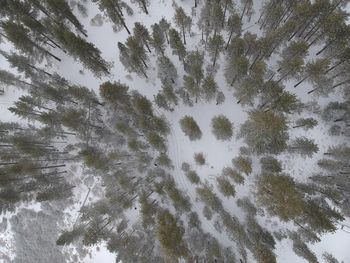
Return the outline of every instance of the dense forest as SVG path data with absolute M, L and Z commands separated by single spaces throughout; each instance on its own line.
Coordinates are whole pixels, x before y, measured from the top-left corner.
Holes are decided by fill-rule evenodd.
M 350 33 L 348 0 L 153 0 L 0 0 L 0 225 L 0 262 L 91 262 L 86 256 L 96 247 L 114 255 L 113 262 L 191 262 L 264 263 L 285 262 L 334 263 L 347 262 L 349 255 L 334 254 L 326 249 L 313 251 L 326 235 L 350 232 Z M 335 243 L 350 241 L 333 238 Z

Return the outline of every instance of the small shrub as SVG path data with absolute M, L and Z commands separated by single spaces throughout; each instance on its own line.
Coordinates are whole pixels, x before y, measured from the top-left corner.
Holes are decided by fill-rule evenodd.
M 203 153 L 195 153 L 194 158 L 195 161 L 197 165 L 204 165 L 206 161 Z
M 232 162 L 235 167 L 241 172 L 246 173 L 244 174 L 249 175 L 252 171 L 252 162 L 250 158 L 248 157 L 244 157 L 240 156 L 238 157 L 233 159 Z
M 187 177 L 192 184 L 198 184 L 200 181 L 200 179 L 198 175 L 195 171 L 191 170 L 189 171 L 187 171 L 186 174 Z

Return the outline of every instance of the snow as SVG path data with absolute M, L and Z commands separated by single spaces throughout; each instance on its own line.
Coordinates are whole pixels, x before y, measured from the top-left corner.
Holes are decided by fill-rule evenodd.
M 196 200 L 196 193 L 195 186 L 190 183 L 181 169 L 181 164 L 186 161 L 196 170 L 202 182 L 208 182 L 214 186 L 215 191 L 220 197 L 226 210 L 238 217 L 240 220 L 244 220 L 243 214 L 236 206 L 233 198 L 225 198 L 218 192 L 215 178 L 220 175 L 223 167 L 232 166 L 232 159 L 239 155 L 239 148 L 244 145 L 241 139 L 235 139 L 241 124 L 246 120 L 247 112 L 237 103 L 222 74 L 225 64 L 225 57 L 222 53 L 217 63 L 220 67 L 215 78 L 220 89 L 225 95 L 226 99 L 224 103 L 216 106 L 215 102 L 207 103 L 200 101 L 192 107 L 184 106 L 178 107 L 172 112 L 164 112 L 160 109 L 156 109 L 157 114 L 164 114 L 171 125 L 171 133 L 168 138 L 169 156 L 172 160 L 175 168 L 173 172 L 174 179 L 179 187 L 190 197 L 193 211 L 197 212 L 203 224 L 204 231 L 208 232 L 220 240 L 223 245 L 232 246 L 233 242 L 224 234 L 218 233 L 214 227 L 214 218 L 210 222 L 202 216 L 203 204 Z M 66 56 L 62 52 L 57 54 L 63 59 L 61 63 L 53 62 L 53 70 L 73 83 L 77 83 L 92 89 L 97 93 L 100 84 L 104 81 L 121 81 L 151 99 L 161 88 L 160 82 L 157 78 L 156 63 L 156 56 L 153 52 L 150 56 L 151 60 L 148 81 L 133 74 L 127 73 L 119 61 L 117 42 L 124 42 L 128 36 L 125 30 L 114 32 L 111 23 L 105 19 L 101 27 L 90 25 L 90 20 L 100 13 L 95 3 L 88 2 L 88 17 L 79 17 L 88 32 L 88 40 L 96 45 L 102 51 L 102 57 L 108 61 L 113 62 L 112 75 L 107 78 L 97 79 L 89 71 L 84 69 L 71 58 Z M 300 181 L 305 181 L 317 168 L 316 163 L 328 146 L 344 142 L 344 137 L 330 137 L 327 133 L 329 127 L 320 120 L 320 125 L 307 132 L 301 129 L 291 129 L 290 137 L 305 136 L 309 138 L 313 138 L 320 147 L 320 151 L 311 158 L 304 158 L 284 153 L 278 157 L 283 163 L 283 168 L 292 176 Z M 333 234 L 324 235 L 319 243 L 310 246 L 317 254 L 320 260 L 323 252 L 328 251 L 344 262 L 350 262 L 350 255 L 348 248 L 350 241 L 350 234 L 339 229 Z M 150 14 L 146 15 L 133 5 L 134 15 L 126 17 L 126 22 L 130 29 L 135 22 L 139 21 L 147 27 L 164 17 L 174 25 L 172 19 L 174 11 L 171 1 L 161 0 L 152 0 L 149 9 Z M 223 113 L 233 123 L 234 131 L 234 138 L 229 141 L 218 141 L 211 131 L 211 118 Z M 8 88 L 0 99 L 1 121 L 13 121 L 17 119 L 6 110 L 18 97 L 22 95 L 24 91 Z M 186 115 L 190 115 L 195 119 L 203 134 L 201 139 L 197 141 L 191 141 L 183 133 L 179 125 L 179 120 Z M 276 254 L 280 263 L 306 262 L 293 253 L 290 240 L 277 241 Z M 115 255 L 111 253 L 105 248 L 105 244 L 102 243 L 90 249 L 91 257 L 87 255 L 83 261 L 88 263 L 107 262 L 115 262 Z M 303 102 L 311 101 L 314 97 L 308 94 L 309 87 L 304 85 L 294 89 L 295 80 L 284 83 L 288 90 L 296 93 Z M 235 186 L 238 197 L 251 196 L 253 192 L 251 188 L 256 170 L 253 175 L 245 176 L 246 181 L 244 186 Z M 192 28 L 194 32 L 193 36 L 188 38 L 187 50 L 203 49 L 199 44 L 200 37 L 195 23 Z M 176 85 L 181 88 L 182 82 L 183 68 L 176 56 L 172 55 L 169 45 L 165 53 L 175 63 L 180 77 Z M 67 223 L 71 225 L 79 215 L 80 205 L 75 205 L 64 211 L 71 216 Z M 82 185 L 74 190 L 76 195 L 75 200 L 81 204 L 85 197 L 86 187 Z M 196 165 L 193 159 L 194 153 L 203 152 L 207 163 L 203 166 Z M 244 28 L 254 33 L 258 31 L 258 27 L 252 22 L 258 20 L 254 15 L 250 24 L 246 24 Z M 189 15 L 192 11 L 192 1 L 178 1 Z M 80 168 L 74 173 L 81 182 L 85 175 Z M 298 118 L 308 116 L 315 116 L 303 113 L 303 115 L 294 115 L 289 121 L 294 121 Z M 130 218 L 137 218 L 137 214 L 133 209 L 126 215 Z M 7 63 L 0 57 L 1 67 L 8 68 Z M 260 1 L 255 1 L 255 9 L 258 14 Z M 321 105 L 325 105 L 330 98 L 321 99 Z M 269 65 L 274 65 L 277 57 L 272 57 Z M 93 196 L 88 202 L 96 201 L 99 196 Z M 210 64 L 210 57 L 205 57 L 206 65 Z M 314 54 L 316 50 L 310 50 L 310 57 Z M 266 218 L 260 218 L 258 219 L 266 222 Z M 274 228 L 272 223 L 270 229 Z M 79 73 L 82 69 L 83 74 Z

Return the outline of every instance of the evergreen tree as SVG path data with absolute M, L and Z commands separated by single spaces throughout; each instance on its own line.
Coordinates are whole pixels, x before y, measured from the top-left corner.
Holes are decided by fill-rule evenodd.
M 80 60 L 81 63 L 87 68 L 93 72 L 95 76 L 100 77 L 103 75 L 109 75 L 110 66 L 101 56 L 101 52 L 91 43 L 87 42 L 83 39 L 70 31 L 66 28 L 61 26 L 59 27 L 55 27 L 55 34 L 60 43 L 67 49 L 68 53 L 76 59 Z
M 326 262 L 327 263 L 339 263 L 339 262 L 332 254 L 325 252 L 322 256 L 323 258 Z
M 147 5 L 148 7 L 150 3 L 149 0 L 132 0 L 132 2 L 137 3 L 142 11 L 144 11 L 148 16 L 148 12 Z
M 37 61 L 41 62 L 43 58 L 53 58 L 58 61 L 62 60 L 43 47 L 37 41 L 33 40 L 29 33 L 29 30 L 20 24 L 11 22 L 12 21 L 5 21 L 7 22 L 1 21 L 0 25 L 3 30 L 7 40 L 9 41 L 18 49 L 24 54 L 30 57 L 33 61 Z
M 235 190 L 234 186 L 229 182 L 229 180 L 224 177 L 219 177 L 217 178 L 217 182 L 220 192 L 226 197 L 234 197 L 236 193 Z
M 260 160 L 261 168 L 263 172 L 266 172 L 279 173 L 282 171 L 282 167 L 281 162 L 276 159 L 275 158 L 270 156 L 265 156 L 267 157 L 262 157 Z
M 227 49 L 230 44 L 232 37 L 234 33 L 239 37 L 241 35 L 242 29 L 242 24 L 240 18 L 238 14 L 232 14 L 228 19 L 226 27 L 229 32 L 229 37 L 225 48 Z
M 246 174 L 247 175 L 251 174 L 252 170 L 252 162 L 251 158 L 247 157 L 240 156 L 233 159 L 232 162 L 236 169 L 237 169 L 241 172 Z
M 186 49 L 181 40 L 179 33 L 174 29 L 170 29 L 169 32 L 169 38 L 170 46 L 173 50 L 173 54 L 177 55 L 178 56 L 180 61 L 183 61 L 186 55 Z
M 213 116 L 211 127 L 212 125 L 212 131 L 216 138 L 216 139 L 224 141 L 226 140 L 230 140 L 232 138 L 233 134 L 233 126 L 229 119 L 223 115 L 219 115 L 214 117 Z
M 100 10 L 106 14 L 108 18 L 112 21 L 117 28 L 122 27 L 124 27 L 128 34 L 130 35 L 131 33 L 128 27 L 127 27 L 122 9 L 125 8 L 129 14 L 132 14 L 132 9 L 124 2 L 120 0 L 115 1 L 107 0 L 92 0 L 97 3 Z
M 163 83 L 173 83 L 174 85 L 176 78 L 177 80 L 177 71 L 174 65 L 168 57 L 164 56 L 160 56 L 157 60 L 158 70 L 158 77 L 162 82 Z
M 199 127 L 193 118 L 189 116 L 184 116 L 180 121 L 180 125 L 183 132 L 188 136 L 190 140 L 198 140 L 201 138 L 202 134 L 202 133 Z
M 222 36 L 218 34 L 211 37 L 209 38 L 208 45 L 208 50 L 213 62 L 213 67 L 215 67 L 217 59 L 218 59 L 220 52 L 222 52 L 224 48 L 224 41 Z
M 168 34 L 169 35 L 170 24 L 164 17 L 159 21 L 159 25 L 162 31 L 166 38 L 168 45 L 169 43 L 169 38 Z
M 294 153 L 299 153 L 301 156 L 306 157 L 312 157 L 313 154 L 317 153 L 319 149 L 317 145 L 318 144 L 315 144 L 313 140 L 303 137 L 299 137 L 292 141 L 290 145 L 288 147 L 289 152 Z
M 198 51 L 190 51 L 187 55 L 185 59 L 185 71 L 195 80 L 196 86 L 198 86 L 199 87 L 204 76 L 203 68 L 204 58 L 204 54 Z
M 184 45 L 186 45 L 186 41 L 185 32 L 186 30 L 190 31 L 192 23 L 192 21 L 191 17 L 187 16 L 183 8 L 181 7 L 176 7 L 175 10 L 175 15 L 174 19 L 176 24 L 180 29 L 182 33 L 183 37 L 183 41 Z
M 240 19 L 241 19 L 241 22 L 244 16 L 245 15 L 249 17 L 249 22 L 250 20 L 250 19 L 253 13 L 253 1 L 251 0 L 241 0 L 241 4 L 243 7 Z
M 202 97 L 203 97 L 205 101 L 209 102 L 213 100 L 218 92 L 218 87 L 213 76 L 212 75 L 208 75 L 204 80 L 201 89 Z
M 253 111 L 249 113 L 249 119 L 242 125 L 240 130 L 239 137 L 243 137 L 248 145 L 255 152 L 259 154 L 264 153 L 269 153 L 276 154 L 282 152 L 287 146 L 286 141 L 288 138 L 286 121 L 284 117 L 273 114 L 275 113 L 269 112 Z
M 282 80 L 287 79 L 296 75 L 301 72 L 302 68 L 304 64 L 304 58 L 307 54 L 308 48 L 307 43 L 300 41 L 298 42 L 293 42 L 283 50 L 281 55 L 282 59 L 282 60 L 278 62 L 280 69 L 279 67 L 281 77 L 278 81 L 278 82 Z
M 140 42 L 144 47 L 145 45 L 147 49 L 151 54 L 150 46 L 148 45 L 152 42 L 151 37 L 147 28 L 140 23 L 139 22 L 135 22 L 133 30 L 135 39 Z
M 157 225 L 156 234 L 161 246 L 163 247 L 168 254 L 175 258 L 186 257 L 188 253 L 188 250 L 184 242 L 183 237 L 185 231 L 179 223 L 170 212 L 166 210 L 161 212 L 158 216 L 157 221 Z
M 165 45 L 165 35 L 161 28 L 159 24 L 155 23 L 156 24 L 152 25 L 152 36 L 151 43 L 154 48 L 156 51 L 156 52 L 161 54 L 164 55 Z
M 194 98 L 196 103 L 200 97 L 201 93 L 201 89 L 200 88 L 195 81 L 195 80 L 192 76 L 188 75 L 184 75 L 183 80 L 184 80 L 183 85 L 184 83 L 184 89 L 191 98 Z
M 293 126 L 293 128 L 297 128 L 301 127 L 305 130 L 311 129 L 315 127 L 318 123 L 317 120 L 316 120 L 312 118 L 301 118 L 296 121 L 295 126 Z
M 293 251 L 299 256 L 305 259 L 310 263 L 317 263 L 319 262 L 316 256 L 301 239 L 296 235 L 298 234 L 294 234 L 292 235 L 293 245 Z
M 260 204 L 265 207 L 271 215 L 278 216 L 281 220 L 286 221 L 293 220 L 302 215 L 305 205 L 302 194 L 297 191 L 295 182 L 290 176 L 282 174 L 283 175 L 264 173 L 259 176 L 256 183 L 257 189 L 257 198 Z

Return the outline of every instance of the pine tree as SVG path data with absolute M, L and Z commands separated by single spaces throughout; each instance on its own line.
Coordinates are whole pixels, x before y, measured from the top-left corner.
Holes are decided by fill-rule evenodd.
M 300 73 L 304 64 L 304 58 L 307 54 L 308 48 L 307 43 L 300 41 L 298 42 L 292 42 L 288 47 L 283 50 L 281 55 L 282 59 L 282 60 L 278 62 L 281 76 L 278 82 L 283 80 L 287 78 L 293 77 L 297 74 Z
M 229 37 L 226 44 L 225 49 L 227 49 L 230 44 L 232 37 L 234 33 L 239 37 L 241 35 L 242 29 L 242 24 L 240 18 L 238 14 L 232 14 L 228 19 L 226 27 L 229 32 Z
M 59 27 L 55 27 L 54 31 L 57 38 L 62 45 L 67 49 L 68 53 L 76 59 L 80 61 L 84 66 L 93 72 L 95 76 L 100 77 L 103 75 L 109 75 L 110 66 L 101 56 L 101 51 L 97 48 L 91 43 L 87 42 L 83 39 L 70 31 L 66 28 L 61 26 Z
M 116 27 L 124 27 L 128 34 L 130 35 L 131 33 L 129 29 L 126 24 L 123 12 L 122 13 L 122 8 L 126 8 L 127 12 L 131 14 L 132 14 L 132 9 L 124 2 L 119 0 L 115 1 L 107 0 L 92 0 L 97 3 L 100 10 L 106 14 L 109 19 L 113 22 Z
M 247 157 L 240 156 L 235 158 L 232 161 L 232 163 L 238 171 L 239 171 L 246 174 L 247 175 L 251 174 L 252 170 L 252 162 L 251 158 Z
M 144 47 L 145 45 L 147 49 L 151 54 L 150 46 L 148 45 L 152 42 L 151 37 L 147 28 L 140 23 L 139 22 L 135 22 L 133 30 L 135 39 L 140 42 Z
M 158 77 L 162 82 L 163 83 L 172 83 L 174 84 L 178 76 L 177 75 L 177 71 L 174 65 L 168 57 L 164 56 L 160 56 L 157 60 L 158 70 Z
M 294 140 L 291 143 L 288 147 L 288 151 L 292 153 L 299 153 L 301 156 L 306 157 L 312 157 L 313 155 L 314 154 L 318 152 L 319 148 L 314 142 L 313 140 L 303 137 L 299 137 Z
M 278 173 L 280 173 L 282 170 L 282 166 L 280 162 L 281 161 L 279 161 L 273 157 L 269 156 L 265 156 L 267 157 L 262 157 L 260 160 L 261 168 L 263 172 Z
M 184 75 L 183 80 L 184 80 L 183 84 L 184 86 L 183 88 L 190 97 L 195 99 L 196 104 L 197 103 L 199 98 L 200 98 L 201 92 L 201 91 L 200 87 L 196 84 L 195 80 L 192 76 L 188 75 Z
M 325 252 L 324 252 L 322 256 L 323 258 L 326 262 L 327 263 L 339 263 L 339 262 L 332 254 Z
M 316 256 L 301 239 L 295 234 L 292 235 L 293 245 L 293 250 L 298 256 L 303 258 L 307 260 L 308 262 L 313 263 L 317 263 L 319 262 Z
M 151 43 L 154 48 L 156 51 L 156 52 L 161 54 L 164 55 L 165 45 L 165 35 L 161 28 L 159 24 L 155 23 L 156 24 L 152 25 L 152 36 Z
M 174 29 L 170 29 L 169 32 L 169 38 L 170 46 L 173 50 L 173 54 L 177 55 L 178 56 L 180 61 L 183 61 L 186 55 L 186 49 L 181 40 L 179 33 Z
M 216 105 L 220 105 L 220 104 L 224 103 L 225 99 L 225 96 L 223 92 L 219 91 L 217 94 L 216 99 Z
M 260 204 L 265 207 L 270 214 L 274 216 L 278 216 L 281 220 L 286 221 L 293 220 L 302 215 L 305 205 L 302 194 L 297 191 L 295 182 L 290 176 L 283 174 L 279 175 L 275 174 L 264 173 L 259 176 L 256 184 L 257 188 L 257 198 Z
M 215 67 L 217 59 L 218 59 L 220 52 L 222 52 L 224 48 L 224 41 L 222 36 L 218 34 L 211 37 L 209 38 L 208 45 L 208 50 L 213 62 L 213 67 Z
M 301 127 L 305 130 L 311 129 L 315 127 L 318 123 L 317 120 L 316 120 L 312 118 L 301 118 L 296 121 L 295 126 L 293 126 L 293 128 L 297 128 Z
M 46 49 L 41 46 L 41 45 L 31 38 L 29 34 L 29 30 L 21 25 L 22 24 L 17 24 L 10 21 L 5 21 L 7 22 L 2 21 L 0 25 L 3 30 L 7 40 L 9 41 L 18 49 L 24 54 L 28 56 L 35 61 L 41 62 L 43 58 L 53 58 L 58 61 L 62 60 L 56 56 Z
M 186 45 L 186 41 L 185 32 L 186 30 L 190 31 L 192 23 L 192 21 L 191 17 L 187 16 L 183 8 L 181 7 L 176 7 L 175 10 L 175 15 L 174 19 L 176 24 L 180 29 L 182 33 L 183 37 L 183 41 L 184 45 Z
M 203 68 L 204 58 L 204 54 L 198 51 L 190 51 L 187 55 L 185 59 L 185 71 L 194 79 L 197 86 L 200 86 L 202 80 L 204 76 Z
M 229 119 L 223 115 L 219 115 L 212 118 L 211 127 L 212 125 L 212 131 L 216 139 L 224 141 L 226 140 L 230 140 L 232 138 L 233 134 L 233 126 Z
M 193 118 L 189 116 L 184 116 L 179 122 L 182 130 L 186 136 L 188 136 L 190 140 L 198 140 L 201 138 L 202 134 L 202 133 L 199 127 Z
M 235 193 L 236 194 L 234 186 L 224 177 L 218 177 L 217 179 L 217 183 L 220 191 L 224 196 L 228 198 L 231 197 L 235 197 Z
M 164 18 L 163 18 L 159 21 L 159 25 L 162 31 L 166 38 L 168 45 L 169 43 L 169 35 L 168 37 L 170 27 L 170 23 Z
M 218 92 L 218 87 L 213 76 L 212 75 L 208 75 L 204 80 L 202 84 L 201 91 L 201 95 L 204 99 L 205 101 L 209 102 L 213 100 Z
M 249 17 L 249 22 L 250 20 L 251 15 L 252 17 L 253 11 L 253 1 L 251 0 L 241 0 L 241 4 L 243 7 L 240 19 L 241 19 L 241 22 L 244 16 L 245 15 Z
M 164 248 L 167 253 L 173 257 L 178 258 L 187 256 L 188 251 L 184 242 L 183 237 L 185 231 L 179 223 L 169 211 L 165 210 L 160 213 L 157 218 L 157 224 L 156 235 L 159 241 L 161 246 Z
M 137 3 L 142 11 L 144 11 L 148 16 L 148 12 L 147 5 L 148 7 L 150 3 L 149 0 L 132 0 L 133 3 Z
M 239 137 L 243 137 L 248 146 L 257 154 L 268 153 L 276 154 L 282 152 L 287 146 L 286 141 L 288 138 L 286 120 L 284 117 L 273 114 L 275 113 L 269 112 L 253 111 L 249 113 L 249 119 L 242 125 L 240 130 Z

